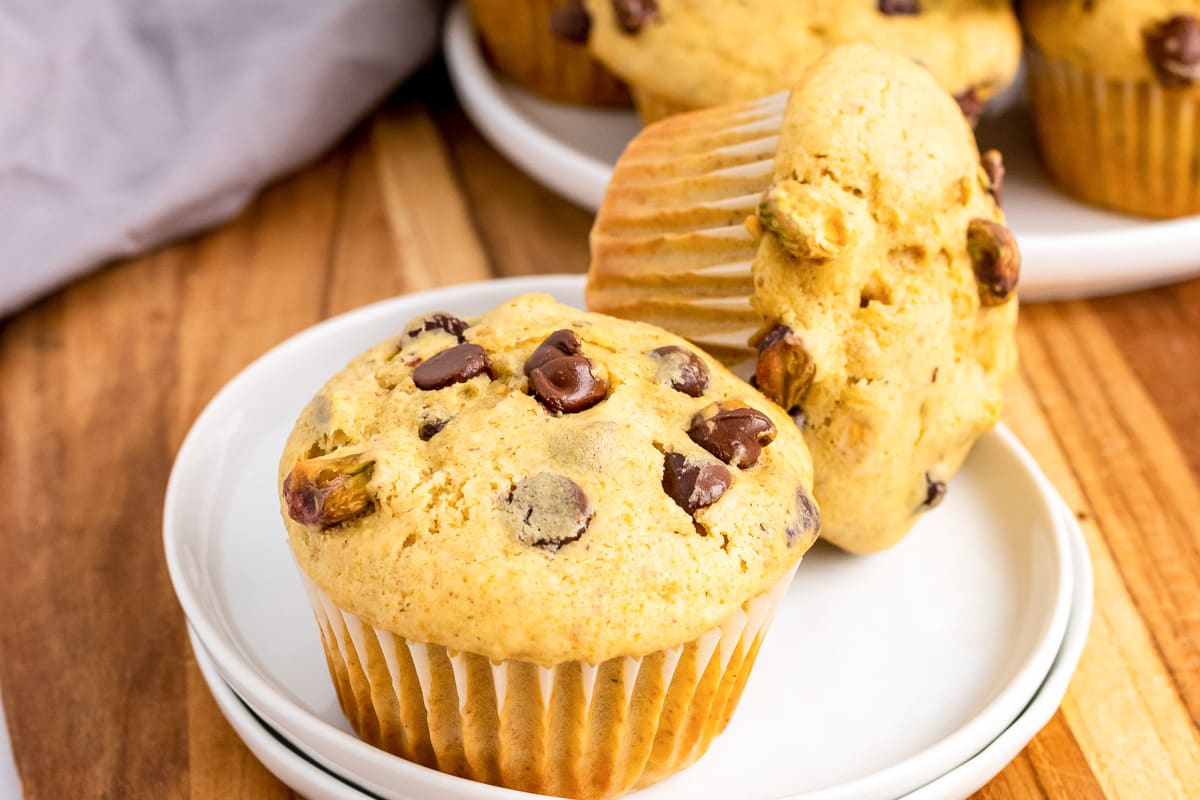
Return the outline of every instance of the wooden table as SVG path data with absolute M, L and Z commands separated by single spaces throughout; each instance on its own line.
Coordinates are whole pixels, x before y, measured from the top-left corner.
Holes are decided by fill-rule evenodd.
M 484 143 L 450 100 L 443 76 L 435 69 L 395 97 L 326 156 L 268 190 L 236 219 L 218 229 L 137 259 L 113 265 L 0 323 L 0 546 L 5 567 L 0 587 L 0 685 L 26 798 L 270 798 L 291 796 L 242 746 L 215 707 L 194 664 L 160 549 L 160 516 L 168 469 L 188 426 L 219 387 L 252 359 L 301 328 L 364 303 L 435 286 L 506 275 L 585 271 L 590 216 L 536 186 Z M 1084 523 L 1096 573 L 1096 609 L 1088 645 L 1062 709 L 1017 759 L 978 796 L 985 798 L 1200 798 L 1200 288 L 1200 281 L 1118 298 L 1024 307 L 1020 330 L 1022 372 L 1009 386 L 1007 418 Z

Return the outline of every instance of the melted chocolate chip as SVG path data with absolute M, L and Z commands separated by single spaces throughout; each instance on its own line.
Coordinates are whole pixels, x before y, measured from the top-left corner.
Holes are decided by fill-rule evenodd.
M 947 491 L 947 486 L 945 482 L 933 480 L 927 473 L 925 477 L 927 487 L 925 499 L 922 504 L 922 509 L 925 510 L 933 509 L 941 503 L 945 496 Z
M 658 8 L 656 0 L 612 0 L 614 15 L 618 25 L 626 34 L 636 34 L 652 19 L 658 15 Z
M 730 465 L 745 469 L 757 463 L 763 447 L 773 441 L 777 432 L 774 423 L 762 412 L 739 403 L 712 403 L 694 415 L 688 433 L 691 439 L 718 458 Z
M 418 431 L 419 438 L 423 441 L 428 441 L 442 430 L 448 424 L 448 420 L 436 419 L 426 421 L 422 423 Z
M 975 126 L 983 113 L 985 106 L 985 101 L 981 99 L 978 95 L 975 87 L 971 87 L 953 97 L 958 104 L 965 118 L 971 126 Z
M 438 389 L 468 380 L 480 374 L 486 374 L 492 378 L 492 369 L 490 360 L 485 350 L 477 344 L 470 343 L 457 345 L 434 355 L 417 366 L 413 372 L 413 380 L 418 388 L 424 390 Z
M 580 353 L 582 348 L 581 342 L 578 336 L 574 331 L 567 329 L 560 329 L 549 335 L 534 351 L 525 362 L 524 373 L 529 378 L 533 370 L 556 358 L 566 355 L 576 355 Z
M 796 493 L 796 519 L 786 527 L 787 544 L 791 546 L 806 535 L 813 539 L 820 530 L 821 522 L 820 514 L 813 499 L 803 487 L 798 487 Z
M 572 480 L 559 475 L 540 473 L 524 479 L 516 484 L 502 503 L 501 513 L 523 544 L 542 548 L 555 552 L 565 545 L 579 539 L 586 530 L 594 514 L 591 503 L 585 492 Z
M 707 388 L 709 381 L 708 369 L 698 355 L 682 347 L 669 345 L 650 350 L 650 355 L 660 360 L 657 378 L 660 382 L 667 383 L 675 390 L 693 397 L 699 397 Z
M 581 0 L 572 0 L 564 6 L 556 10 L 551 17 L 550 26 L 553 33 L 563 40 L 578 44 L 583 44 L 587 42 L 591 25 L 591 18 Z
M 732 475 L 726 467 L 718 463 L 690 461 L 679 453 L 668 453 L 665 458 L 662 485 L 667 495 L 688 513 L 694 515 L 697 510 L 712 505 L 727 491 L 732 482 Z
M 885 16 L 900 15 L 914 15 L 919 14 L 921 10 L 919 0 L 878 0 L 878 11 Z
M 440 330 L 457 337 L 460 343 L 466 341 L 462 334 L 470 326 L 465 320 L 444 312 L 436 312 L 424 318 L 414 327 L 407 331 L 408 338 L 416 338 L 425 332 Z
M 987 192 L 991 195 L 997 206 L 1002 206 L 1003 184 L 1005 173 L 1002 155 L 998 150 L 992 149 L 985 152 L 981 157 L 981 163 L 989 181 Z
M 1145 34 L 1144 41 L 1146 55 L 1162 85 L 1169 88 L 1184 88 L 1200 83 L 1200 23 L 1195 16 L 1177 15 L 1154 27 Z
M 591 408 L 606 397 L 608 387 L 592 373 L 590 361 L 583 355 L 571 355 L 554 358 L 533 369 L 529 375 L 530 386 L 534 395 L 544 407 L 553 412 L 574 413 Z

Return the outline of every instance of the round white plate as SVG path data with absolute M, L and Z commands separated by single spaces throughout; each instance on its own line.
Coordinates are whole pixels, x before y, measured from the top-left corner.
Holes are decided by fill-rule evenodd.
M 1023 256 L 1021 298 L 1036 301 L 1108 294 L 1175 281 L 1200 272 L 1200 254 L 1193 245 L 1200 237 L 1200 216 L 1168 221 L 1153 221 L 1110 212 L 1078 202 L 1055 188 L 1039 164 L 1027 111 L 1022 102 L 1016 102 L 1002 114 L 983 120 L 977 133 L 981 148 L 996 147 L 1003 152 L 1007 171 L 1004 189 L 1005 208 L 1010 226 L 1017 233 Z M 590 210 L 598 209 L 618 156 L 641 127 L 635 112 L 591 109 L 549 102 L 495 78 L 483 58 L 463 5 L 451 11 L 444 33 L 444 48 L 454 87 L 468 115 L 493 145 L 525 172 L 551 190 Z
M 1018 716 L 1044 679 L 1064 636 L 1072 582 L 1066 530 L 1053 512 L 1053 491 L 1012 435 L 1002 429 L 981 439 L 938 512 L 926 516 L 902 544 L 871 557 L 852 557 L 821 545 L 808 555 L 782 606 L 730 729 L 698 765 L 638 796 L 708 798 L 893 798 L 937 778 L 981 750 Z M 312 758 L 386 798 L 495 798 L 497 790 L 410 764 L 354 738 L 337 705 L 317 636 L 278 518 L 275 479 L 278 454 L 298 412 L 322 383 L 361 350 L 392 335 L 414 316 L 437 308 L 475 315 L 522 291 L 545 291 L 572 305 L 581 305 L 583 280 L 576 275 L 483 282 L 397 298 L 325 322 L 276 347 L 227 385 L 197 420 L 179 452 L 168 488 L 163 520 L 167 563 L 184 610 L 226 680 L 255 711 Z
M 1075 580 L 1068 625 L 1062 646 L 1047 678 L 1029 705 L 1017 720 L 980 753 L 929 784 L 906 796 L 901 800 L 954 800 L 967 797 L 991 780 L 1049 720 L 1060 704 L 1086 641 L 1092 610 L 1092 572 L 1086 544 L 1069 510 L 1064 507 L 1059 511 L 1065 517 L 1064 524 L 1073 530 L 1070 538 L 1071 556 Z M 256 717 L 224 681 L 201 643 L 189 626 L 189 635 L 199 668 L 219 707 L 236 732 L 260 761 L 281 780 L 311 800 L 368 800 L 371 796 L 361 789 L 327 771 L 290 746 L 284 738 Z

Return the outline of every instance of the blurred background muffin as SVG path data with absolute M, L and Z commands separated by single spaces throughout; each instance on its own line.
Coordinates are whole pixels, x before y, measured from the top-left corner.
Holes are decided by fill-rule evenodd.
M 867 42 L 924 63 L 942 87 L 958 99 L 966 115 L 974 121 L 989 98 L 1012 82 L 1020 61 L 1021 39 L 1015 16 L 1008 0 L 759 0 L 750 3 L 737 0 L 585 0 L 593 22 L 587 45 L 598 59 L 629 83 L 637 106 L 647 122 L 682 111 L 750 100 L 787 89 L 824 51 L 840 43 Z
M 490 59 L 502 73 L 523 87 L 552 100 L 577 104 L 603 106 L 626 106 L 630 101 L 628 90 L 623 83 L 589 55 L 585 46 L 591 26 L 591 18 L 579 0 L 468 0 L 468 6 L 474 23 Z
M 1059 0 L 1025 0 L 1021 5 L 1022 20 L 1029 38 L 1029 90 L 1039 148 L 1048 171 L 1067 191 L 1088 202 L 1146 216 L 1173 217 L 1200 213 L 1200 3 L 1196 0 L 1098 0 L 1070 3 Z

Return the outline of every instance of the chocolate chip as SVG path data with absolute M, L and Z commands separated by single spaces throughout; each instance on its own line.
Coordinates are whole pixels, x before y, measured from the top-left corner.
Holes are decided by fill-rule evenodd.
M 660 362 L 656 377 L 659 382 L 668 383 L 673 389 L 693 397 L 699 397 L 707 388 L 709 381 L 708 369 L 698 355 L 682 347 L 669 345 L 650 350 L 650 355 L 656 357 Z
M 796 411 L 815 376 L 816 366 L 803 341 L 789 326 L 777 325 L 765 334 L 759 342 L 754 385 L 761 391 L 790 413 Z
M 516 484 L 502 504 L 502 514 L 521 542 L 526 545 L 539 547 L 555 552 L 565 545 L 579 539 L 586 530 L 594 514 L 592 506 L 585 492 L 572 480 L 559 475 L 540 473 L 524 479 Z
M 542 405 L 552 412 L 574 413 L 588 409 L 603 400 L 607 393 L 607 386 L 592 373 L 590 361 L 583 355 L 571 355 L 554 358 L 533 369 L 529 377 L 531 390 Z
M 423 390 L 431 390 L 438 389 L 468 380 L 480 374 L 486 374 L 492 378 L 492 369 L 490 360 L 485 350 L 476 343 L 460 344 L 440 352 L 421 363 L 413 370 L 413 379 L 417 387 Z
M 985 101 L 980 98 L 975 87 L 971 87 L 953 97 L 958 104 L 965 118 L 971 126 L 975 126 L 983 113 L 985 106 Z
M 1184 88 L 1200 83 L 1200 21 L 1192 15 L 1177 15 L 1147 31 L 1144 37 L 1144 43 L 1146 55 L 1162 85 L 1169 88 Z
M 981 155 L 981 163 L 989 181 L 987 192 L 991 195 L 997 206 L 1002 206 L 1002 196 L 1005 171 L 1002 155 L 999 150 L 991 149 Z
M 786 527 L 787 545 L 792 546 L 802 537 L 807 536 L 814 539 L 821 527 L 821 517 L 815 502 L 808 492 L 802 487 L 798 487 L 796 491 L 796 518 Z
M 1019 281 L 1021 257 L 1015 238 L 1009 229 L 994 221 L 983 218 L 974 218 L 969 222 L 967 234 L 967 249 L 979 287 L 980 303 L 985 306 L 993 306 L 1003 304 L 1016 288 Z
M 614 15 L 620 28 L 627 34 L 636 34 L 652 19 L 658 15 L 658 8 L 656 0 L 612 0 Z
M 582 44 L 587 42 L 591 25 L 591 18 L 581 0 L 572 0 L 564 6 L 556 10 L 551 17 L 550 26 L 553 33 L 560 38 L 573 43 Z
M 939 505 L 945 497 L 947 490 L 946 482 L 933 480 L 927 473 L 925 477 L 927 487 L 925 500 L 922 504 L 922 509 L 927 510 L 932 509 Z
M 582 348 L 581 342 L 578 336 L 574 331 L 567 329 L 560 329 L 549 335 L 534 351 L 525 362 L 524 373 L 529 378 L 533 370 L 556 358 L 566 355 L 576 355 L 580 353 Z
M 878 11 L 885 16 L 898 15 L 914 15 L 919 14 L 921 10 L 919 0 L 878 0 Z
M 425 332 L 440 330 L 457 337 L 460 343 L 466 341 L 462 333 L 470 326 L 465 320 L 444 312 L 436 312 L 418 321 L 417 325 L 406 332 L 410 338 L 416 338 Z
M 728 469 L 718 463 L 690 461 L 679 453 L 668 453 L 665 458 L 662 485 L 664 490 L 671 499 L 687 512 L 694 515 L 697 510 L 712 505 L 725 493 L 732 483 L 732 475 Z
M 688 433 L 689 437 L 706 450 L 726 463 L 744 469 L 756 464 L 761 454 L 762 448 L 774 440 L 777 431 L 773 422 L 764 414 L 739 402 L 717 402 L 709 405 L 694 415 Z
M 442 430 L 448 424 L 448 420 L 436 419 L 426 421 L 422 423 L 418 431 L 419 437 L 422 441 L 428 441 Z

